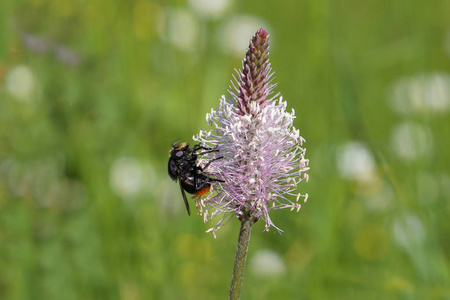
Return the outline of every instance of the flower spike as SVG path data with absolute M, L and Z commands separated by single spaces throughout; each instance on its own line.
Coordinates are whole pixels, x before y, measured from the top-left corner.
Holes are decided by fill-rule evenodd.
M 213 127 L 209 130 L 202 130 L 193 139 L 205 145 L 219 148 L 222 159 L 208 166 L 207 173 L 223 181 L 214 185 L 215 192 L 197 203 L 206 219 L 210 220 L 219 214 L 225 213 L 222 219 L 209 231 L 214 233 L 230 219 L 226 217 L 232 214 L 241 219 L 250 218 L 255 222 L 260 219 L 265 221 L 267 230 L 272 226 L 281 232 L 272 222 L 268 212 L 285 208 L 298 211 L 301 207 L 297 200 L 301 197 L 306 199 L 307 195 L 298 193 L 297 186 L 303 179 L 308 179 L 307 175 L 309 160 L 305 159 L 306 150 L 303 146 L 304 140 L 292 123 L 296 117 L 293 109 L 290 113 L 286 110 L 287 104 L 279 94 L 271 96 L 276 85 L 272 83 L 273 74 L 269 60 L 269 34 L 263 29 L 259 29 L 250 41 L 242 67 L 234 78 L 228 91 L 232 98 L 221 97 L 219 107 L 207 114 L 207 123 Z M 213 157 L 206 155 L 199 162 L 204 164 Z

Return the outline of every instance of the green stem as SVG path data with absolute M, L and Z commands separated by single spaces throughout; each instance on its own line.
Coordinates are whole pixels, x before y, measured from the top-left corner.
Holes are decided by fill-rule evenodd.
M 248 216 L 248 217 L 242 219 L 238 242 L 236 255 L 233 273 L 230 292 L 229 300 L 236 300 L 240 299 L 245 266 L 248 249 L 249 242 L 251 234 L 251 230 L 253 222 L 252 218 Z

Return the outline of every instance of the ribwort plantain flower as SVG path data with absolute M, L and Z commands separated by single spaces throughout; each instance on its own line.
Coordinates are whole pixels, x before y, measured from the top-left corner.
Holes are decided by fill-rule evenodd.
M 306 202 L 308 194 L 297 193 L 297 185 L 304 179 L 308 180 L 307 170 L 309 161 L 305 157 L 304 140 L 293 124 L 295 117 L 294 110 L 287 112 L 287 104 L 278 93 L 273 95 L 276 84 L 272 84 L 273 74 L 269 60 L 269 34 L 261 28 L 251 39 L 241 71 L 236 70 L 236 74 L 228 91 L 232 98 L 222 96 L 219 107 L 207 114 L 206 119 L 212 130 L 202 130 L 193 139 L 206 146 L 218 146 L 220 153 L 211 155 L 219 155 L 224 157 L 210 165 L 206 172 L 224 181 L 215 185 L 215 192 L 203 199 L 198 199 L 196 203 L 206 222 L 221 213 L 225 213 L 222 219 L 210 230 L 214 235 L 219 228 L 229 220 L 228 216 L 236 215 L 240 219 L 249 218 L 254 222 L 263 218 L 267 232 L 271 226 L 282 232 L 273 223 L 269 215 L 270 211 L 286 208 L 299 211 L 302 201 Z M 213 157 L 206 155 L 199 162 L 204 164 Z M 294 201 L 289 199 L 288 195 L 293 196 Z

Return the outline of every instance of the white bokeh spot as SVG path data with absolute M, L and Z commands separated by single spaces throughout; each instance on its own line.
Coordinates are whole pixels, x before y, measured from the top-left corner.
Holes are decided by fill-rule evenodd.
M 6 89 L 10 95 L 14 96 L 17 100 L 26 101 L 30 101 L 35 85 L 35 80 L 32 72 L 29 67 L 22 65 L 12 68 L 6 76 L 5 82 L 6 84 Z
M 340 175 L 344 178 L 349 180 L 364 181 L 369 181 L 373 179 L 375 175 L 375 162 L 374 158 L 372 154 L 364 144 L 360 142 L 350 142 L 340 147 L 337 153 L 337 165 Z
M 216 41 L 219 43 L 221 49 L 227 54 L 238 58 L 242 57 L 243 49 L 247 49 L 249 42 L 249 38 L 260 28 L 268 28 L 265 21 L 259 18 L 251 16 L 245 15 L 240 16 L 236 16 L 229 19 L 222 25 L 221 32 L 218 36 L 220 38 Z
M 391 144 L 394 150 L 399 157 L 405 160 L 413 160 L 418 159 L 430 154 L 432 149 L 433 144 L 433 140 L 431 132 L 428 128 L 418 123 L 410 122 L 403 122 L 396 126 L 393 130 L 391 136 Z
M 395 82 L 391 93 L 391 97 L 388 98 L 391 108 L 396 112 L 400 114 L 409 114 L 414 113 L 418 114 L 441 113 L 446 113 L 450 108 L 450 75 L 442 72 L 419 74 L 415 76 L 405 77 L 400 78 Z
M 213 19 L 215 19 L 223 15 L 226 11 L 230 5 L 232 1 L 230 0 L 189 0 L 189 3 L 193 10 L 195 11 L 202 16 Z
M 249 264 L 250 264 L 250 268 L 253 273 L 258 276 L 265 277 L 278 277 L 283 276 L 286 272 L 286 268 L 285 264 L 280 255 L 276 252 L 271 250 L 263 249 L 255 253 L 251 258 Z
M 120 157 L 113 163 L 110 172 L 110 185 L 115 194 L 124 199 L 128 200 L 137 197 L 143 190 L 145 185 L 146 179 L 145 181 L 146 176 L 144 167 L 137 159 L 130 157 Z

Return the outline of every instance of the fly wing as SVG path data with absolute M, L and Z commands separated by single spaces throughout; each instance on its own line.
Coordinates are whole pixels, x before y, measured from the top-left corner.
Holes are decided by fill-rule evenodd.
M 183 197 L 184 202 L 189 216 L 190 216 L 190 209 L 188 201 L 184 190 L 182 186 L 181 179 L 182 178 L 178 178 L 179 183 L 181 192 Z

